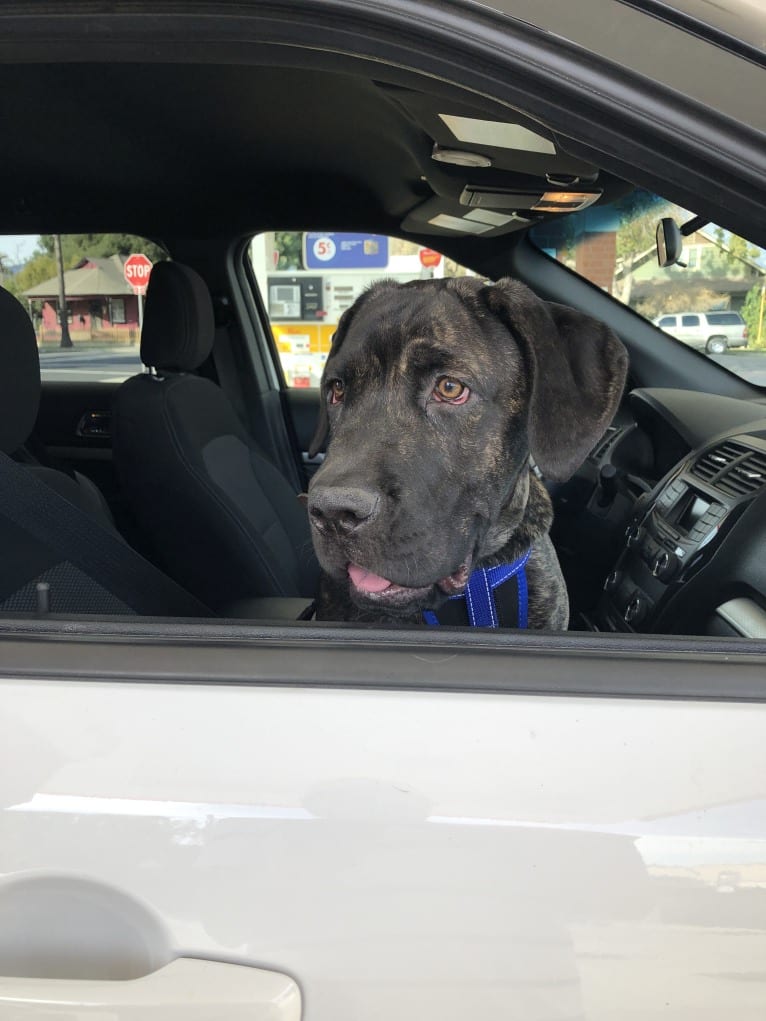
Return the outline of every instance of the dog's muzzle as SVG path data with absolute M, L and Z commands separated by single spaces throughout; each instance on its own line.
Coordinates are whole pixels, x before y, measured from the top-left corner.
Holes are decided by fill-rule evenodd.
M 348 533 L 373 522 L 380 511 L 380 494 L 374 490 L 361 488 L 326 486 L 315 486 L 309 491 L 308 510 L 311 525 L 321 533 L 331 530 Z

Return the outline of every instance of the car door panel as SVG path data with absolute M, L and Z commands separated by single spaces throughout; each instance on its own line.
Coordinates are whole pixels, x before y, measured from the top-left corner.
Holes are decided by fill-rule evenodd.
M 116 489 L 111 454 L 111 408 L 113 396 L 118 383 L 83 381 L 43 381 L 41 388 L 40 406 L 34 436 L 43 444 L 48 456 L 66 468 L 80 471 L 89 476 L 111 498 Z
M 476 641 L 461 649 L 449 636 L 414 644 L 406 635 L 382 648 L 357 631 L 334 643 L 331 636 L 248 641 L 246 634 L 193 641 L 136 639 L 99 639 L 97 631 L 36 646 L 38 669 L 25 668 L 28 638 L 5 638 L 0 697 L 3 756 L 0 845 L 0 973 L 18 976 L 18 918 L 38 919 L 25 951 L 27 975 L 85 980 L 103 978 L 103 938 L 88 942 L 94 925 L 76 924 L 99 898 L 103 917 L 135 948 L 134 971 L 149 975 L 181 957 L 233 963 L 291 975 L 302 991 L 305 1018 L 315 1021 L 488 1017 L 534 1019 L 757 1016 L 764 997 L 766 821 L 766 708 L 753 700 L 764 671 L 758 657 L 728 656 L 729 702 L 703 697 L 707 686 L 722 685 L 726 656 L 629 655 L 621 646 L 562 656 L 562 648 Z M 79 932 L 79 955 L 65 975 L 48 976 L 40 963 L 55 957 L 56 918 L 63 946 Z M 685 698 L 658 698 L 663 682 L 678 695 L 686 682 Z
M 293 428 L 305 466 L 311 472 L 311 465 L 308 459 L 308 452 L 316 430 L 319 411 L 319 391 L 315 388 L 288 388 L 283 391 L 285 406 L 292 422 Z

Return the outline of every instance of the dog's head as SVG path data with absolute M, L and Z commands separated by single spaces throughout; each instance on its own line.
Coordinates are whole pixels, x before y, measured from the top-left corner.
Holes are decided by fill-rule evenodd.
M 526 286 L 507 278 L 493 285 L 471 278 L 404 283 L 381 282 L 370 289 L 342 316 L 322 378 L 320 423 L 311 450 L 316 453 L 330 436 L 328 455 L 309 488 L 309 511 L 315 548 L 323 569 L 339 582 L 348 582 L 350 598 L 360 607 L 405 615 L 463 589 L 474 563 L 503 546 L 524 510 L 530 453 L 547 478 L 565 480 L 577 469 L 610 422 L 622 392 L 627 362 L 625 350 L 609 328 L 571 309 L 539 300 Z

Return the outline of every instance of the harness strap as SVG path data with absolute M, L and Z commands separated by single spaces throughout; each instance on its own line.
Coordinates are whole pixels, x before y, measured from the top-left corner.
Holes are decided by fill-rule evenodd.
M 526 566 L 532 552 L 532 547 L 510 564 L 503 564 L 487 568 L 479 568 L 471 573 L 465 592 L 448 598 L 451 600 L 465 600 L 467 615 L 470 626 L 496 628 L 500 626 L 495 597 L 495 590 L 515 577 L 517 588 L 517 619 L 515 624 L 503 620 L 503 626 L 524 629 L 528 627 L 528 586 L 526 574 Z M 430 626 L 441 626 L 435 611 L 425 610 L 423 614 L 424 622 Z

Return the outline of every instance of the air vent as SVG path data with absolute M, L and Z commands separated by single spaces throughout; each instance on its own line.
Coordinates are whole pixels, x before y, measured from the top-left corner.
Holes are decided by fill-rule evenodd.
M 706 481 L 711 481 L 725 471 L 739 457 L 748 452 L 748 449 L 736 443 L 728 442 L 702 455 L 692 469 L 692 474 Z
M 718 488 L 731 495 L 750 495 L 766 484 L 766 453 L 751 451 L 732 466 L 717 483 Z
M 704 480 L 726 494 L 736 497 L 750 495 L 766 484 L 766 452 L 758 451 L 737 442 L 730 441 L 702 455 L 692 469 L 692 474 Z

